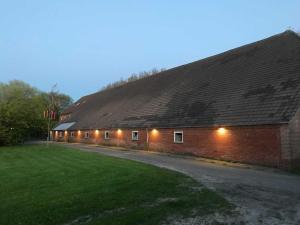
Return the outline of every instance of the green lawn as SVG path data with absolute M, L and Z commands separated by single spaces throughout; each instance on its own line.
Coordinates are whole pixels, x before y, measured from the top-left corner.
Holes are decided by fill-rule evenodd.
M 32 146 L 0 147 L 0 225 L 30 225 L 69 224 L 75 225 L 79 224 L 124 225 L 146 224 L 153 225 L 159 224 L 172 215 L 186 217 L 198 215 L 205 215 L 216 212 L 227 212 L 231 207 L 224 199 L 215 193 L 208 190 L 192 179 L 179 173 L 136 162 L 104 156 L 96 153 L 90 153 L 58 146 L 30 145 Z

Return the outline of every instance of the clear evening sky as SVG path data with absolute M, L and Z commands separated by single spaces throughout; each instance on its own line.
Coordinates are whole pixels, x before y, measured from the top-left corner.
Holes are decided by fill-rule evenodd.
M 282 32 L 289 28 L 300 32 L 300 0 L 266 0 L 206 1 L 152 0 L 146 1 L 138 0 L 134 1 L 68 0 L 50 0 L 46 1 L 36 0 L 0 0 L 0 82 L 7 82 L 13 79 L 22 80 L 44 91 L 48 91 L 56 82 L 60 91 L 72 96 L 75 100 L 81 96 L 97 91 L 106 84 L 127 77 L 132 73 L 136 73 L 154 68 L 169 68 L 197 60 Z

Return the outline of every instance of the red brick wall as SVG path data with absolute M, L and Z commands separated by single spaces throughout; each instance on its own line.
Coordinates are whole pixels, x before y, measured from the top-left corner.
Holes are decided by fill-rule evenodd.
M 121 146 L 134 148 L 139 149 L 146 149 L 147 137 L 146 130 L 144 129 L 140 130 L 142 129 L 122 130 L 118 131 L 118 129 L 107 130 L 105 129 L 101 129 L 97 130 L 92 130 L 88 131 L 90 135 L 90 137 L 88 138 L 84 138 L 84 133 L 88 130 L 83 130 L 79 132 L 77 131 L 73 131 L 74 133 L 74 138 L 70 137 L 71 130 L 70 132 L 69 130 L 69 142 L 76 142 L 106 145 Z M 139 131 L 139 138 L 137 141 L 133 141 L 132 138 L 132 131 Z M 105 131 L 109 131 L 109 139 L 105 139 L 104 136 Z
M 249 126 L 226 128 L 225 133 L 220 133 L 217 128 L 193 128 L 171 129 L 158 129 L 155 131 L 149 129 L 148 135 L 149 139 L 149 149 L 153 151 L 160 151 L 177 153 L 182 154 L 190 154 L 198 156 L 234 161 L 271 166 L 280 166 L 281 160 L 281 149 L 280 126 Z M 74 131 L 75 136 L 71 139 L 69 130 L 67 141 L 74 142 L 93 143 L 105 145 L 110 145 L 123 146 L 140 149 L 147 149 L 147 134 L 146 129 L 129 129 L 118 131 L 117 129 L 111 130 L 109 141 L 104 139 L 104 130 L 100 129 L 96 134 L 96 130 L 90 131 L 90 137 L 87 139 L 84 138 L 84 131 Z M 174 137 L 173 135 L 176 130 L 183 131 L 183 143 L 179 144 L 174 143 Z M 139 130 L 139 141 L 131 141 L 132 130 Z
M 279 127 L 273 126 L 265 126 L 255 127 L 246 126 L 242 127 L 226 128 L 225 133 L 220 133 L 218 129 L 198 128 L 175 129 L 178 130 L 182 130 L 184 134 L 184 143 L 180 144 L 175 144 L 173 141 L 173 135 L 174 129 L 159 129 L 156 135 L 150 134 L 150 149 L 155 150 L 191 154 L 204 157 L 235 161 L 257 164 L 272 166 L 280 166 L 280 134 Z
M 68 133 L 63 131 L 51 131 L 51 136 L 55 141 L 62 142 L 68 141 Z M 62 135 L 63 136 L 60 136 L 60 132 Z

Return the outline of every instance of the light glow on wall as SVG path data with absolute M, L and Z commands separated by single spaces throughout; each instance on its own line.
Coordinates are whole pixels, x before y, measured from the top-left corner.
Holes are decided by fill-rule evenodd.
M 158 130 L 156 129 L 152 129 L 151 133 L 154 135 L 157 135 L 158 134 Z
M 227 130 L 223 127 L 220 128 L 219 127 L 217 131 L 219 135 L 225 135 L 227 132 Z
M 120 129 L 119 130 L 118 128 L 117 133 L 119 136 L 122 132 L 122 130 Z
M 97 130 L 99 129 L 95 130 L 95 134 L 98 135 L 99 134 L 99 130 Z

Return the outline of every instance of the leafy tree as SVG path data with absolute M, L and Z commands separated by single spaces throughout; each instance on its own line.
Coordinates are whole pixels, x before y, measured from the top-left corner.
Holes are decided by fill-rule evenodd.
M 116 87 L 118 87 L 124 84 L 138 80 L 143 78 L 146 77 L 158 74 L 159 73 L 165 71 L 164 67 L 159 70 L 155 68 L 154 68 L 150 71 L 143 71 L 137 74 L 134 73 L 132 74 L 126 79 L 125 80 L 122 78 L 118 81 L 116 81 L 105 86 L 101 89 L 101 91 L 109 89 Z
M 48 124 L 47 123 L 47 119 L 44 118 L 43 112 L 46 110 L 49 103 L 49 97 L 50 93 L 45 93 L 21 81 L 15 80 L 8 83 L 9 84 L 0 83 L 0 145 L 14 144 L 19 143 L 29 139 L 46 137 Z M 61 112 L 63 107 L 65 107 L 73 101 L 69 96 L 56 92 L 57 101 L 56 108 L 57 112 Z

